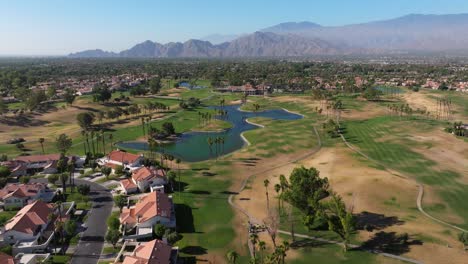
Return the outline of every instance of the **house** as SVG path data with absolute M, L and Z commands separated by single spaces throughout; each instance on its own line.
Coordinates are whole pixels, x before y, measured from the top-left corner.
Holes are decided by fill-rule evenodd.
M 175 211 L 174 205 L 171 197 L 164 193 L 152 192 L 143 197 L 137 202 L 135 206 L 128 208 L 124 208 L 120 216 L 120 221 L 126 230 L 127 229 L 136 227 L 141 228 L 151 228 L 156 224 L 160 224 L 172 228 L 176 226 Z
M 13 254 L 26 253 L 42 252 L 46 251 L 54 236 L 55 224 L 56 221 L 67 221 L 75 206 L 75 202 L 62 203 L 60 207 L 56 207 L 52 204 L 48 204 L 41 200 L 37 200 L 32 203 L 27 205 L 24 207 L 0 229 L 0 243 L 12 245 L 12 250 Z
M 159 187 L 163 186 L 167 183 L 165 171 L 161 169 L 157 169 L 153 167 L 140 167 L 132 172 L 132 176 L 130 179 L 126 179 L 121 181 L 121 185 L 123 189 L 126 194 L 132 193 L 137 191 L 144 192 L 150 188 L 159 186 Z M 134 190 L 136 186 L 137 190 Z
M 27 174 L 34 174 L 40 172 L 44 174 L 52 174 L 57 173 L 57 166 L 59 159 L 60 161 L 61 155 L 59 154 L 47 154 L 44 155 L 19 156 L 12 160 L 8 166 L 12 167 L 12 172 L 14 176 L 23 176 Z M 66 161 L 68 161 L 69 157 L 65 157 Z M 26 174 L 23 173 L 26 172 Z
M 50 223 L 49 215 L 54 213 L 55 210 L 52 204 L 48 204 L 40 200 L 28 205 L 24 207 L 11 219 L 6 223 L 4 229 L 1 233 L 5 242 L 9 244 L 14 244 L 18 241 L 28 241 L 35 240 L 41 236 L 43 231 L 47 228 Z
M 132 254 L 125 257 L 122 264 L 173 264 L 177 263 L 178 248 L 173 248 L 169 245 L 161 240 L 156 239 L 136 246 Z
M 0 252 L 0 263 L 3 264 L 15 264 L 15 261 L 13 257 L 2 252 Z
M 101 166 L 111 167 L 113 172 L 117 166 L 123 166 L 125 170 L 132 171 L 140 168 L 143 162 L 144 158 L 143 154 L 138 155 L 119 150 L 114 150 L 104 157 L 98 160 L 98 164 Z
M 30 183 L 26 184 L 10 183 L 0 190 L 0 202 L 4 203 L 2 205 L 4 209 L 20 208 L 23 207 L 32 201 L 40 199 L 45 202 L 51 202 L 56 193 L 48 188 L 47 184 L 43 183 Z

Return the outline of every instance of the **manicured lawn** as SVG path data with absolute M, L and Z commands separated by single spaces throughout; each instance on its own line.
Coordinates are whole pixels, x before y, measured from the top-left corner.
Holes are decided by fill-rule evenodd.
M 11 210 L 7 211 L 4 211 L 0 212 L 0 226 L 2 226 L 9 220 L 14 216 L 15 216 L 18 211 L 16 210 Z
M 468 228 L 468 210 L 466 210 L 466 202 L 468 199 L 468 186 L 461 183 L 457 180 L 461 175 L 453 171 L 436 168 L 437 163 L 425 157 L 421 154 L 411 150 L 411 146 L 422 144 L 409 139 L 405 136 L 406 130 L 404 129 L 416 128 L 422 131 L 428 131 L 435 128 L 439 123 L 434 121 L 420 120 L 399 120 L 398 118 L 386 117 L 380 117 L 363 121 L 346 122 L 346 138 L 353 144 L 357 146 L 365 153 L 374 159 L 381 162 L 391 168 L 395 169 L 415 178 L 419 182 L 435 187 L 441 197 L 453 211 L 457 213 L 465 221 L 462 226 Z M 427 210 L 431 213 L 443 219 L 449 210 L 439 207 L 428 207 Z
M 267 109 L 277 109 L 284 108 L 290 111 L 304 114 L 304 118 L 296 120 L 275 120 L 264 118 L 250 118 L 249 121 L 266 126 L 262 128 L 245 132 L 245 136 L 252 146 L 249 146 L 248 151 L 256 154 L 261 157 L 272 157 L 280 153 L 294 153 L 300 150 L 312 150 L 317 144 L 317 138 L 313 130 L 314 125 L 320 117 L 317 114 L 302 106 L 294 103 L 280 103 L 261 98 L 259 101 L 265 101 L 268 103 L 260 103 Z
M 230 178 L 229 162 L 204 162 L 200 163 L 192 164 L 191 169 L 183 171 L 181 180 L 184 191 L 181 193 L 177 192 L 173 194 L 176 207 L 178 231 L 183 237 L 177 244 L 181 251 L 182 257 L 188 257 L 206 253 L 206 252 L 219 251 L 226 252 L 230 249 L 229 245 L 233 241 L 235 234 L 232 225 L 234 214 L 230 206 L 227 201 L 229 194 L 227 192 L 230 186 L 229 176 Z M 178 185 L 176 182 L 175 188 L 177 191 Z
M 86 203 L 87 196 L 84 196 L 77 192 L 75 187 L 74 193 L 73 191 L 72 193 L 70 187 L 67 187 L 67 190 L 65 194 L 66 196 L 66 201 L 68 202 L 72 202 L 73 200 L 76 204 L 76 209 L 81 210 L 87 210 L 91 209 L 92 202 L 88 200 Z
M 102 253 L 104 254 L 108 254 L 117 253 L 121 250 L 120 249 L 119 247 L 115 247 L 115 248 L 111 246 L 109 247 L 104 247 Z
M 312 263 L 331 264 L 346 263 L 350 264 L 357 263 L 355 264 L 368 263 L 379 263 L 383 261 L 386 263 L 404 263 L 398 260 L 394 260 L 363 251 L 355 250 L 351 250 L 345 253 L 340 245 L 322 243 L 305 239 L 299 242 L 306 245 L 292 249 L 297 257 L 292 259 L 287 257 L 285 262 L 293 264 L 307 264 Z

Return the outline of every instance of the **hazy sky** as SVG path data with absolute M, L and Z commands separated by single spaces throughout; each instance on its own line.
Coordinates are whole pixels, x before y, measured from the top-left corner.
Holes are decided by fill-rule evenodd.
M 158 42 L 183 41 L 192 38 L 198 38 L 215 33 L 228 34 L 247 33 L 282 22 L 293 21 L 309 21 L 330 26 L 392 18 L 411 13 L 437 14 L 468 13 L 468 0 L 284 0 L 74 0 L 0 0 L 0 55 L 59 55 L 82 50 L 99 48 L 112 51 L 120 51 L 147 39 Z

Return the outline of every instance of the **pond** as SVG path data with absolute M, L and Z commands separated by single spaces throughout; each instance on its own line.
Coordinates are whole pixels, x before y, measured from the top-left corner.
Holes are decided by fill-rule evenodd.
M 222 107 L 223 110 L 227 111 L 227 116 L 223 117 L 216 116 L 217 119 L 224 120 L 232 124 L 232 128 L 218 132 L 191 132 L 183 133 L 176 142 L 164 145 L 164 152 L 172 155 L 184 161 L 193 162 L 202 161 L 210 159 L 230 153 L 240 149 L 247 144 L 245 140 L 241 136 L 243 132 L 258 128 L 258 126 L 247 122 L 246 119 L 253 117 L 260 117 L 269 118 L 277 120 L 296 120 L 304 118 L 300 115 L 280 109 L 263 111 L 255 113 L 242 111 L 239 109 L 240 105 L 231 105 Z M 130 141 L 116 144 L 121 148 L 139 150 L 148 150 L 148 143 L 139 141 Z M 209 138 L 213 139 L 218 137 L 224 138 L 224 144 L 218 144 L 217 148 L 215 143 L 210 147 L 208 143 Z M 213 106 L 208 109 L 221 109 L 221 107 Z

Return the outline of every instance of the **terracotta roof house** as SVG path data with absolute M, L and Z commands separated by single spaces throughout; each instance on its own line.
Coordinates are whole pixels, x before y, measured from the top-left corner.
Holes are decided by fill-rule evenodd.
M 121 185 L 125 193 L 129 194 L 133 192 L 135 185 L 139 191 L 144 192 L 150 188 L 158 186 L 163 187 L 167 183 L 165 171 L 161 169 L 157 169 L 153 167 L 140 167 L 132 172 L 132 176 L 131 179 L 126 179 L 121 181 Z M 130 184 L 130 182 L 134 184 Z
M 0 252 L 0 264 L 15 264 L 15 261 L 13 257 L 2 252 Z
M 177 263 L 177 257 L 178 249 L 174 248 L 162 241 L 156 239 L 137 246 L 132 254 L 125 257 L 123 264 L 173 264 Z
M 31 204 L 27 205 L 20 210 L 16 215 L 5 224 L 4 230 L 2 233 L 3 238 L 6 243 L 13 244 L 18 241 L 30 240 L 34 240 L 38 238 L 45 229 L 46 229 L 50 222 L 48 218 L 49 214 L 54 213 L 55 210 L 52 204 L 48 204 L 40 200 L 38 200 Z
M 132 179 L 125 179 L 120 181 L 120 184 L 125 194 L 129 194 L 138 192 L 138 186 L 134 183 L 133 183 Z
M 44 155 L 19 156 L 10 162 L 10 166 L 16 166 L 12 171 L 14 174 L 14 176 L 22 176 L 28 174 L 33 174 L 39 172 L 46 174 L 53 174 L 57 172 L 57 164 L 60 159 L 61 155 L 59 154 L 48 154 Z M 67 161 L 70 158 L 66 157 Z
M 124 208 L 120 216 L 120 222 L 127 229 L 135 227 L 143 228 L 146 227 L 152 227 L 156 224 L 161 224 L 167 227 L 176 227 L 175 211 L 172 197 L 164 193 L 152 192 L 143 197 L 137 202 L 135 206 L 128 208 Z
M 0 190 L 0 201 L 4 204 L 0 204 L 6 209 L 16 208 L 20 208 L 24 206 L 29 202 L 40 199 L 46 202 L 51 202 L 55 195 L 55 192 L 49 189 L 45 183 L 30 183 L 26 184 L 10 183 Z
M 106 156 L 98 160 L 98 164 L 101 166 L 105 166 L 110 167 L 114 170 L 116 166 L 122 166 L 127 170 L 133 171 L 134 170 L 140 167 L 143 161 L 144 157 L 142 154 L 138 155 L 119 150 L 115 150 L 111 152 Z

